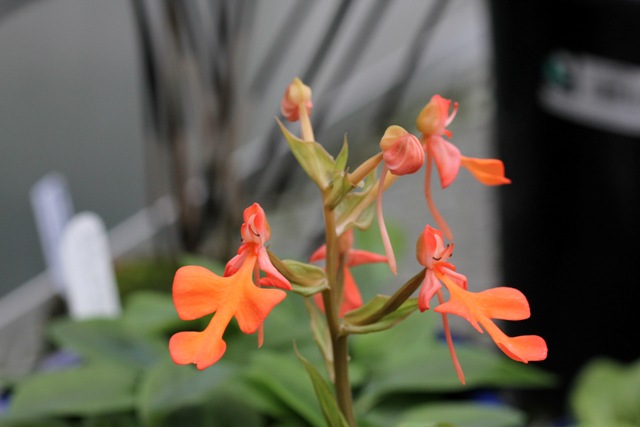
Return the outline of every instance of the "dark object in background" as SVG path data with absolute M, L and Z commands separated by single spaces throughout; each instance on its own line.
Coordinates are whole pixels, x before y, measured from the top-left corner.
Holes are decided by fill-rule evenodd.
M 530 1 L 490 0 L 494 44 L 494 69 L 497 110 L 496 130 L 499 154 L 513 183 L 500 189 L 501 203 L 504 284 L 519 288 L 528 296 L 532 310 L 532 319 L 508 325 L 510 334 L 539 334 L 548 341 L 549 358 L 539 365 L 561 375 L 562 383 L 556 394 L 545 392 L 533 399 L 557 414 L 565 413 L 566 395 L 577 372 L 588 359 L 604 354 L 625 362 L 640 358 L 636 292 L 640 281 L 637 275 L 640 234 L 640 19 L 640 1 Z

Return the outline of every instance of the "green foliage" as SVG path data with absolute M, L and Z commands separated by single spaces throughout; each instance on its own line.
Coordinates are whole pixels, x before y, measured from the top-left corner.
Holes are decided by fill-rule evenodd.
M 612 360 L 604 358 L 597 358 L 588 363 L 581 371 L 572 390 L 570 402 L 579 427 L 594 427 L 599 426 L 622 427 L 640 427 L 640 360 L 628 365 Z
M 335 402 L 322 357 L 309 331 L 308 313 L 300 299 L 286 298 L 265 321 L 265 345 L 258 350 L 255 336 L 242 334 L 233 324 L 226 333 L 227 353 L 217 364 L 203 371 L 173 364 L 166 346 L 170 335 L 180 329 L 201 330 L 207 321 L 182 322 L 178 318 L 169 294 L 142 291 L 130 294 L 120 318 L 78 321 L 59 319 L 49 328 L 52 345 L 75 353 L 83 360 L 79 365 L 55 371 L 34 373 L 12 385 L 12 399 L 9 413 L 0 417 L 0 425 L 10 427 L 165 427 L 183 425 L 192 427 L 241 425 L 246 427 L 342 425 L 342 417 L 335 412 Z M 366 427 L 427 425 L 447 426 L 446 421 L 458 426 L 510 426 L 509 420 L 521 420 L 522 414 L 507 407 L 487 407 L 462 401 L 456 407 L 450 402 L 460 400 L 460 391 L 478 388 L 541 387 L 550 385 L 550 378 L 538 369 L 513 362 L 502 355 L 482 349 L 458 346 L 459 355 L 467 376 L 467 386 L 463 387 L 457 381 L 447 349 L 435 339 L 434 313 L 414 313 L 405 320 L 392 318 L 386 331 L 352 337 L 350 368 L 359 424 Z M 293 341 L 304 359 L 293 351 Z M 406 315 L 415 311 L 411 302 Z M 477 423 L 469 422 L 476 413 Z

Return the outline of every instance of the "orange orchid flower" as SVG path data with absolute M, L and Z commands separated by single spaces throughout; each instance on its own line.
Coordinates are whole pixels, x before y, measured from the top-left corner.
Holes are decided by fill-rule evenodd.
M 482 159 L 463 156 L 458 148 L 442 137 L 452 138 L 452 132 L 446 128 L 453 120 L 457 113 L 458 104 L 454 103 L 452 112 L 450 114 L 451 101 L 438 95 L 434 95 L 418 116 L 416 123 L 418 129 L 422 134 L 421 140 L 427 155 L 427 171 L 425 175 L 425 194 L 428 205 L 438 225 L 443 231 L 449 240 L 453 240 L 452 235 L 446 223 L 437 210 L 431 196 L 430 184 L 432 165 L 432 159 L 435 163 L 440 179 L 441 187 L 446 188 L 455 180 L 461 165 L 469 170 L 475 178 L 483 184 L 492 186 L 506 184 L 511 182 L 504 174 L 504 166 L 501 160 L 493 159 Z
M 524 362 L 544 360 L 547 356 L 547 345 L 543 338 L 533 335 L 510 337 L 501 331 L 492 319 L 509 320 L 522 320 L 530 317 L 530 309 L 525 296 L 519 291 L 513 288 L 503 287 L 493 288 L 478 293 L 468 292 L 466 277 L 455 272 L 455 267 L 447 261 L 453 251 L 453 245 L 444 246 L 442 232 L 427 225 L 417 242 L 417 256 L 419 263 L 428 269 L 419 296 L 419 309 L 423 311 L 429 308 L 429 301 L 436 293 L 441 304 L 433 310 L 442 315 L 446 338 L 460 382 L 465 382 L 463 373 L 454 349 L 446 314 L 453 314 L 463 317 L 480 333 L 486 330 L 498 347 L 508 356 L 517 361 Z M 441 288 L 443 283 L 450 295 L 450 300 L 444 303 Z
M 362 250 L 353 249 L 353 230 L 349 229 L 339 237 L 339 252 L 344 255 L 345 259 L 343 272 L 344 280 L 344 287 L 343 300 L 340 309 L 339 316 L 343 317 L 345 313 L 362 306 L 363 302 L 359 289 L 350 271 L 350 267 L 371 263 L 383 263 L 387 262 L 387 257 L 382 255 Z M 310 256 L 310 261 L 313 262 L 326 259 L 326 245 L 323 245 Z M 316 294 L 313 299 L 321 309 L 325 309 L 320 294 Z
M 183 320 L 194 320 L 210 314 L 215 313 L 207 327 L 202 331 L 185 331 L 174 334 L 169 341 L 169 349 L 173 361 L 178 364 L 196 364 L 197 369 L 204 369 L 216 363 L 226 351 L 226 344 L 222 337 L 231 319 L 235 317 L 242 332 L 250 334 L 261 330 L 264 321 L 273 308 L 286 297 L 286 293 L 277 289 L 264 289 L 255 285 L 254 280 L 261 284 L 291 289 L 291 285 L 273 266 L 269 260 L 264 244 L 270 235 L 269 227 L 262 209 L 257 203 L 245 210 L 244 217 L 245 221 L 241 228 L 243 242 L 236 256 L 227 264 L 224 277 L 219 276 L 203 267 L 197 266 L 186 266 L 179 269 L 176 273 L 173 284 L 173 301 L 179 316 Z M 259 280 L 259 269 L 265 271 L 267 276 Z M 260 333 L 258 345 L 262 345 L 262 334 Z

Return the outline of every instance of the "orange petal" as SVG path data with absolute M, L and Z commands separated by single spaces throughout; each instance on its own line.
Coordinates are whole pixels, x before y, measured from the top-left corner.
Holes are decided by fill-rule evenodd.
M 339 314 L 342 318 L 346 312 L 353 310 L 362 306 L 363 302 L 360 292 L 354 279 L 348 268 L 344 268 L 344 291 L 343 300 Z
M 326 245 L 323 244 L 323 245 L 319 247 L 316 251 L 313 252 L 309 259 L 310 262 L 313 262 L 321 260 L 326 258 Z
M 521 320 L 529 318 L 530 314 L 530 310 L 528 302 L 523 293 L 516 289 L 505 287 L 499 287 L 486 290 L 473 295 L 473 303 L 477 309 L 481 311 L 489 317 L 494 319 L 513 320 Z
M 272 309 L 286 297 L 286 292 L 275 289 L 266 289 L 255 286 L 252 282 L 246 283 L 236 285 L 243 288 L 238 290 L 233 301 L 237 304 L 234 308 L 234 313 L 241 331 L 245 333 L 254 333 L 262 324 Z
M 364 264 L 377 263 L 387 263 L 387 257 L 383 255 L 363 250 L 357 250 L 355 249 L 348 251 L 347 266 L 351 267 L 360 265 Z
M 509 184 L 512 181 L 504 176 L 504 166 L 502 161 L 495 159 L 480 159 L 461 156 L 461 164 L 470 171 L 477 180 L 486 185 L 494 186 L 495 185 Z
M 541 361 L 546 359 L 548 351 L 546 343 L 543 338 L 535 335 L 525 335 L 527 336 L 506 337 L 507 339 L 496 343 L 503 352 L 513 359 L 527 364 L 530 361 Z
M 427 148 L 434 159 L 440 178 L 442 188 L 448 187 L 454 180 L 458 174 L 461 161 L 461 154 L 458 148 L 451 143 L 439 136 L 432 136 L 427 139 Z
M 226 344 L 220 337 L 212 336 L 211 331 L 206 330 L 202 332 L 194 332 L 190 331 L 177 333 L 172 336 L 169 342 L 169 348 L 172 359 L 177 364 L 196 364 L 197 368 L 202 370 L 216 363 L 222 356 L 226 349 Z
M 435 274 L 431 269 L 427 269 L 424 280 L 422 284 L 419 292 L 418 301 L 418 307 L 421 312 L 427 311 L 430 307 L 430 301 L 435 294 L 439 291 L 442 286 L 440 282 L 437 278 Z
M 180 318 L 184 320 L 191 320 L 199 318 L 212 313 L 217 310 L 220 305 L 221 297 L 226 293 L 228 288 L 232 283 L 227 279 L 219 276 L 203 267 L 197 266 L 186 266 L 180 268 L 175 274 L 172 293 L 175 306 Z

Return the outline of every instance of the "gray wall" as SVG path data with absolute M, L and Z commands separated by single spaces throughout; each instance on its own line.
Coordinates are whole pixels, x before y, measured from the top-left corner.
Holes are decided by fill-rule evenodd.
M 76 211 L 89 210 L 99 213 L 109 227 L 122 221 L 144 205 L 141 115 L 137 44 L 128 0 L 91 1 L 83 0 L 33 1 L 0 21 L 0 199 L 0 296 L 43 270 L 44 264 L 29 200 L 29 188 L 43 175 L 52 170 L 59 171 L 67 177 Z

